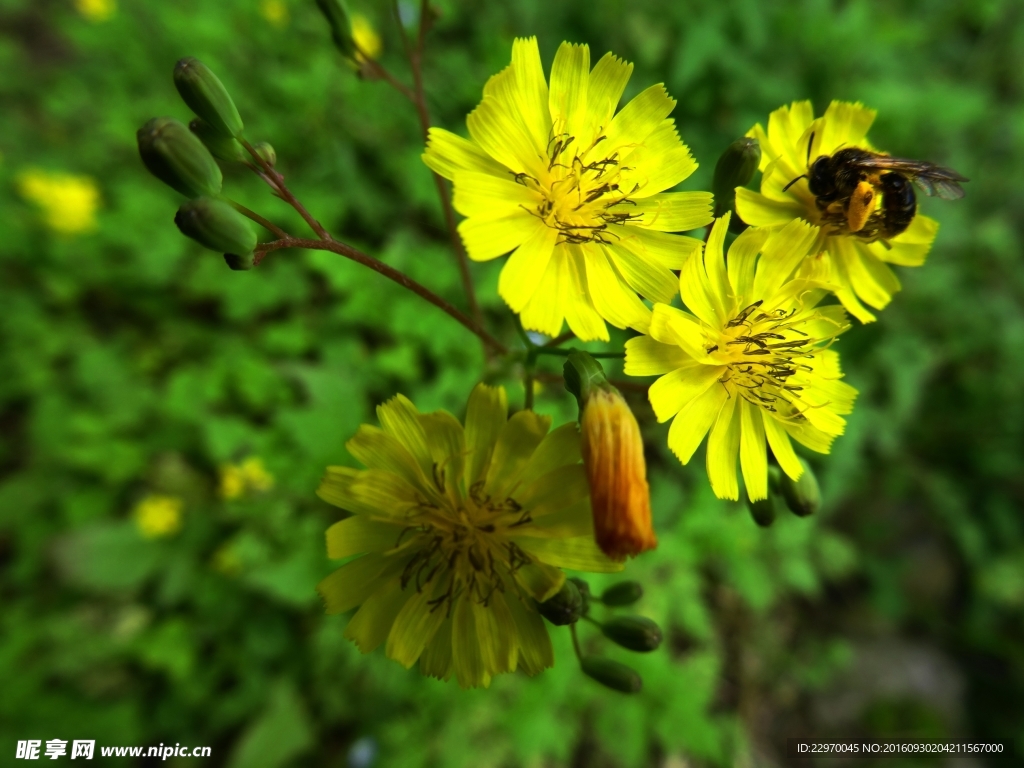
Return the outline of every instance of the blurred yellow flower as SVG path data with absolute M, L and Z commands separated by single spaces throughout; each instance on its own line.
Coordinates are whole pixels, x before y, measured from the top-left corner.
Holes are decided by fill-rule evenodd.
M 134 518 L 139 531 L 144 538 L 151 539 L 160 538 L 172 535 L 178 532 L 182 525 L 183 502 L 179 497 L 159 495 L 149 495 L 140 501 L 134 511 Z
M 260 7 L 260 13 L 263 18 L 274 27 L 283 28 L 287 26 L 290 19 L 290 15 L 286 3 L 282 0 L 262 0 Z
M 381 38 L 367 18 L 361 14 L 356 13 L 351 16 L 352 37 L 358 49 L 371 59 L 376 59 L 382 49 L 382 43 Z M 357 58 L 362 59 L 361 55 L 357 54 Z
M 77 11 L 84 17 L 90 21 L 95 22 L 101 22 L 106 20 L 113 16 L 116 10 L 116 0 L 75 0 L 75 6 Z
M 66 234 L 77 234 L 96 229 L 95 215 L 99 205 L 99 191 L 95 181 L 91 177 L 49 172 L 36 169 L 29 169 L 21 173 L 16 181 L 21 196 L 43 209 L 45 223 L 55 231 Z
M 252 456 L 247 458 L 239 464 L 225 464 L 220 469 L 220 479 L 219 494 L 222 498 L 230 500 L 238 498 L 250 491 L 264 492 L 273 487 L 275 480 L 274 476 L 267 470 L 259 457 Z
M 240 572 L 242 567 L 241 561 L 231 542 L 223 544 L 214 554 L 211 563 L 214 569 L 226 575 L 234 575 Z

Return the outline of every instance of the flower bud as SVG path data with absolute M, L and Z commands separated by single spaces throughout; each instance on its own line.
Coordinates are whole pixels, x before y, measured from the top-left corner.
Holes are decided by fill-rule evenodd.
M 194 118 L 189 125 L 190 131 L 198 137 L 215 158 L 228 162 L 244 162 L 248 156 L 243 147 L 236 139 L 226 136 L 205 121 L 200 118 Z
M 599 363 L 587 353 L 572 350 L 564 367 L 565 387 L 576 396 L 579 405 L 583 460 L 588 477 L 596 543 L 605 554 L 618 561 L 656 547 L 657 540 L 652 527 L 649 492 L 641 434 L 634 416 L 619 391 L 609 384 Z
M 781 491 L 780 485 L 782 472 L 777 465 L 768 465 L 768 494 L 766 498 L 756 501 L 747 501 L 751 515 L 757 525 L 768 528 L 775 520 L 777 513 Z
M 242 132 L 243 124 L 235 104 L 219 79 L 207 66 L 193 57 L 186 57 L 177 62 L 173 75 L 174 82 L 183 100 L 194 113 L 224 135 L 237 138 Z
M 641 616 L 621 616 L 613 618 L 602 625 L 602 631 L 605 636 L 617 644 L 627 649 L 638 652 L 647 652 L 655 650 L 660 646 L 663 636 L 660 627 L 651 619 Z
M 716 164 L 712 188 L 715 204 L 714 216 L 719 217 L 729 211 L 735 211 L 735 188 L 746 186 L 751 180 L 760 163 L 761 151 L 758 141 L 747 136 L 734 141 L 723 153 Z
M 253 146 L 258 155 L 269 165 L 273 167 L 276 163 L 277 158 L 276 153 L 272 145 L 265 141 L 263 142 L 259 142 Z
M 590 605 L 593 599 L 588 582 L 578 577 L 571 577 L 567 580 L 574 583 L 578 589 L 582 599 L 582 603 L 581 614 L 585 616 L 589 611 Z
M 616 584 L 610 587 L 603 592 L 600 598 L 601 602 L 607 606 L 616 607 L 628 606 L 639 600 L 643 595 L 643 589 L 641 583 L 634 581 L 625 581 Z
M 583 599 L 577 586 L 573 581 L 567 579 L 557 594 L 543 602 L 537 602 L 536 606 L 539 613 L 555 626 L 562 626 L 575 623 L 583 613 Z
M 219 194 L 223 182 L 221 170 L 205 145 L 181 123 L 173 118 L 153 118 L 136 133 L 141 159 L 151 173 L 166 184 L 187 197 Z
M 255 258 L 255 253 L 242 254 L 226 253 L 223 256 L 228 267 L 234 271 L 245 271 L 250 270 L 255 267 L 256 263 Z
M 175 218 L 175 222 L 181 232 L 209 249 L 223 253 L 244 257 L 253 253 L 257 242 L 256 230 L 248 219 L 223 200 L 207 197 L 201 197 L 186 202 L 179 209 Z
M 821 504 L 821 498 L 820 489 L 816 478 L 811 468 L 803 459 L 798 457 L 804 471 L 796 482 L 783 473 L 780 480 L 781 490 L 787 506 L 795 514 L 802 517 L 809 516 L 818 510 Z
M 351 22 L 343 0 L 316 0 L 317 5 L 326 18 L 331 29 L 332 40 L 340 52 L 352 61 L 356 61 L 356 50 L 353 42 Z
M 581 668 L 584 673 L 601 684 L 611 689 L 630 694 L 639 692 L 642 688 L 642 680 L 639 674 L 631 668 L 613 660 L 598 656 L 588 656 L 581 659 Z

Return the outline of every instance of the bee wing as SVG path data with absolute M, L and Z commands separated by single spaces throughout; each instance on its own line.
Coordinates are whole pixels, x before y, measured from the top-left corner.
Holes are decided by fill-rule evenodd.
M 912 160 L 879 155 L 860 160 L 857 164 L 863 167 L 899 172 L 912 179 L 917 187 L 928 196 L 937 196 L 942 199 L 950 200 L 959 199 L 965 195 L 959 183 L 968 181 L 968 179 L 955 171 L 929 162 Z

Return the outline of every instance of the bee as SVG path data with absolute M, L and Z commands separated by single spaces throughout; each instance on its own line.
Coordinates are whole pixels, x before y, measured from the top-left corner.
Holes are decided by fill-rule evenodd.
M 892 157 L 886 154 L 855 147 L 842 149 L 831 155 L 822 155 L 810 163 L 810 152 L 814 137 L 812 132 L 808 145 L 808 173 L 791 180 L 782 191 L 787 190 L 801 178 L 807 178 L 809 188 L 824 219 L 839 231 L 853 234 L 869 242 L 880 240 L 884 242 L 906 231 L 916 214 L 917 203 L 914 185 L 927 195 L 949 200 L 962 198 L 965 192 L 959 184 L 969 180 L 953 170 L 928 162 Z M 875 198 L 880 194 L 882 198 L 880 207 Z

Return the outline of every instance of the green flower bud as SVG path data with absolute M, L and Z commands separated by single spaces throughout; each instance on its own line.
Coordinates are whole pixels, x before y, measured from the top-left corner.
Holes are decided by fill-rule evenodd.
M 574 583 L 577 587 L 580 593 L 582 600 L 582 605 L 581 614 L 586 616 L 589 612 L 590 605 L 594 597 L 590 590 L 589 583 L 582 579 L 577 577 L 572 577 L 567 580 Z
M 229 162 L 244 162 L 249 156 L 243 147 L 236 139 L 226 136 L 201 118 L 195 118 L 189 123 L 189 128 L 203 143 L 215 158 Z
M 718 217 L 729 211 L 735 211 L 735 188 L 745 186 L 750 182 L 760 163 L 761 151 L 758 140 L 744 136 L 732 143 L 719 158 L 715 169 L 712 188 L 715 204 L 714 216 Z
M 798 459 L 804 470 L 798 481 L 793 481 L 783 473 L 780 482 L 782 493 L 789 508 L 794 514 L 803 517 L 811 515 L 818 510 L 821 504 L 821 494 L 817 480 L 811 468 L 803 459 Z
M 578 621 L 583 612 L 583 599 L 576 584 L 569 580 L 566 580 L 559 592 L 543 603 L 536 603 L 537 611 L 555 626 L 562 626 L 574 623 Z
M 276 164 L 276 152 L 271 144 L 265 141 L 255 144 L 253 148 L 266 163 L 272 167 Z
M 581 413 L 594 388 L 609 391 L 614 389 L 608 382 L 601 364 L 585 351 L 571 350 L 563 367 L 564 388 L 576 397 Z
M 138 147 L 142 161 L 151 173 L 166 184 L 187 197 L 219 194 L 222 186 L 222 172 L 213 157 L 203 143 L 180 122 L 171 118 L 153 118 L 137 132 Z
M 179 209 L 174 221 L 182 233 L 198 242 L 205 247 L 218 252 L 244 257 L 252 254 L 257 243 L 256 231 L 250 220 L 237 211 L 228 203 L 219 199 L 208 197 L 202 197 L 185 202 Z
M 663 638 L 662 632 L 657 623 L 650 619 L 642 616 L 619 616 L 604 623 L 601 628 L 604 635 L 617 644 L 627 649 L 638 652 L 647 652 L 655 650 L 660 646 Z
M 642 688 L 642 679 L 636 671 L 629 667 L 613 660 L 598 656 L 589 656 L 581 659 L 581 668 L 584 673 L 601 684 L 611 689 L 630 694 L 639 692 Z
M 243 123 L 234 102 L 221 82 L 213 72 L 200 61 L 192 57 L 187 57 L 178 61 L 174 70 L 173 78 L 180 95 L 194 113 L 226 136 L 237 137 L 242 133 Z
M 317 5 L 326 18 L 331 29 L 332 40 L 340 52 L 352 61 L 356 61 L 356 51 L 352 36 L 351 24 L 349 16 L 343 0 L 316 0 Z
M 780 502 L 779 497 L 781 493 L 780 483 L 782 473 L 777 465 L 768 465 L 768 494 L 767 498 L 755 502 L 747 501 L 751 515 L 757 525 L 768 528 L 775 520 Z
M 633 581 L 625 581 L 616 584 L 610 587 L 603 592 L 600 598 L 601 602 L 608 606 L 616 607 L 627 606 L 633 604 L 643 596 L 643 587 L 639 582 Z
M 255 253 L 251 253 L 243 255 L 230 253 L 225 253 L 224 256 L 225 261 L 229 268 L 235 271 L 245 271 L 250 270 L 256 266 Z

